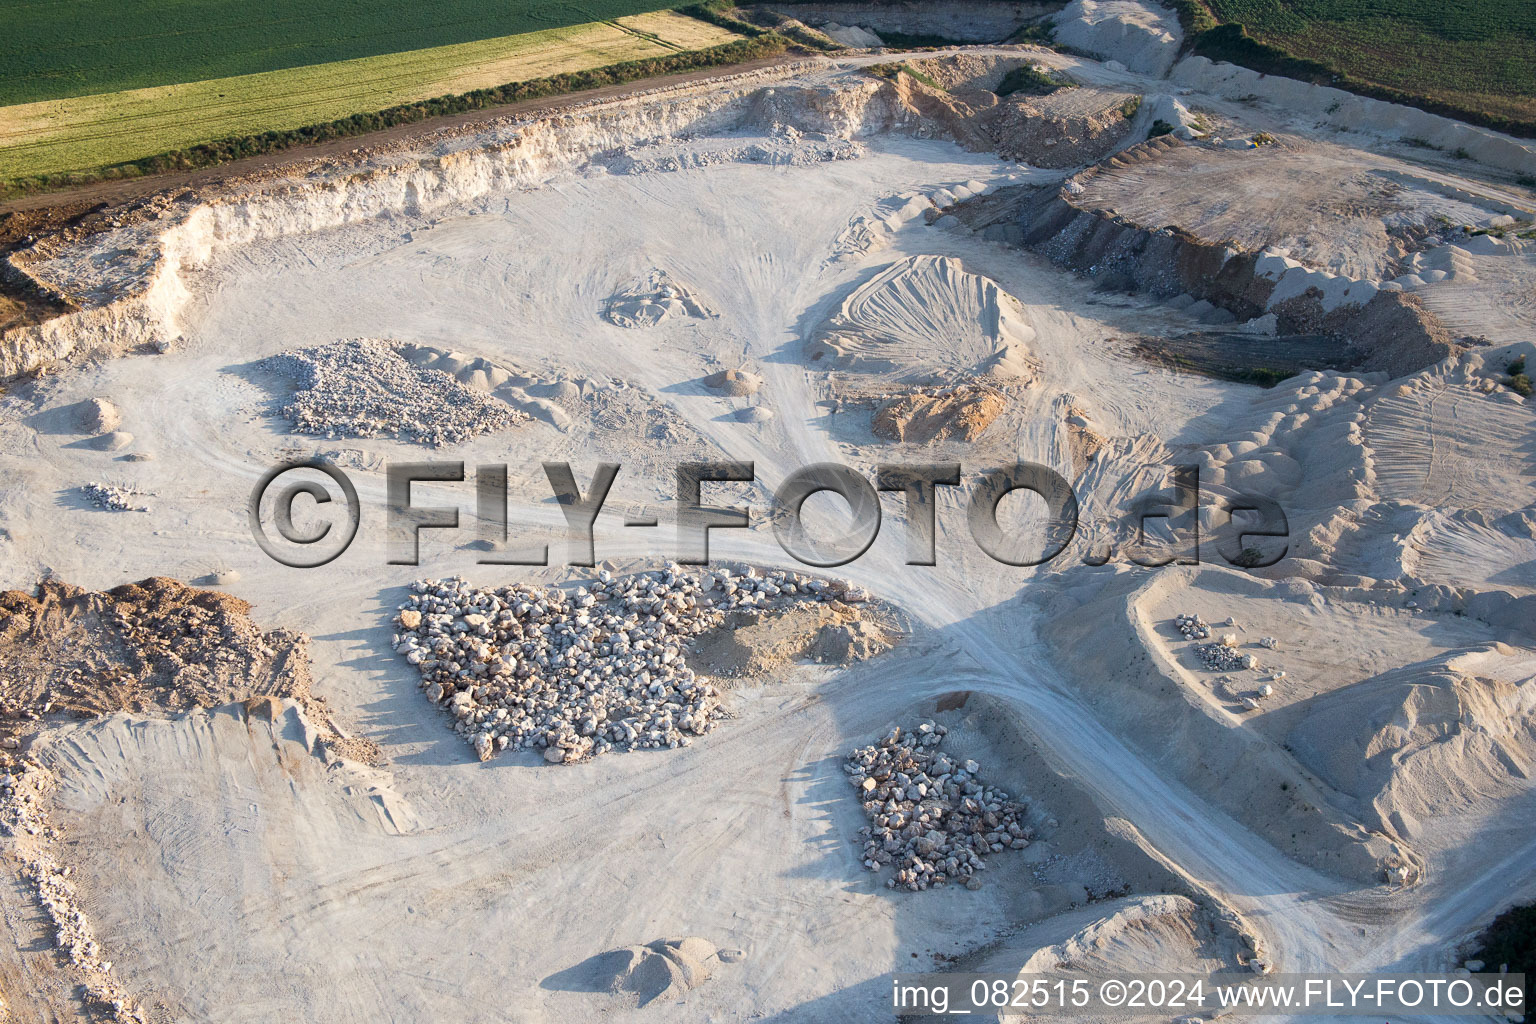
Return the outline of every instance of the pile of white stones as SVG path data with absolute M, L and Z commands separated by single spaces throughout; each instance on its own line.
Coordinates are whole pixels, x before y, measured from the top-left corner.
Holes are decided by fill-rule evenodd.
M 913 892 L 960 881 L 973 889 L 981 887 L 976 872 L 984 869 L 987 854 L 1027 848 L 1034 832 L 1025 824 L 1026 806 L 978 779 L 979 765 L 973 760 L 955 760 L 937 750 L 948 729 L 931 721 L 923 721 L 908 735 L 896 727 L 875 745 L 850 752 L 843 769 L 860 795 L 871 825 L 861 829 L 865 867 L 873 872 L 890 863 L 897 869 L 886 885 Z
M 149 508 L 144 505 L 135 505 L 133 499 L 141 493 L 129 488 L 96 482 L 91 482 L 84 485 L 81 489 L 86 499 L 99 508 L 115 511 L 125 511 L 148 512 Z
M 411 364 L 391 343 L 369 339 L 355 339 L 272 357 L 263 362 L 264 368 L 293 378 L 299 390 L 281 412 L 290 419 L 295 432 L 328 437 L 391 437 L 410 442 L 437 445 L 452 444 L 529 419 L 527 415 L 479 390 L 470 387 L 443 370 Z
M 1197 615 L 1178 614 L 1175 619 L 1175 624 L 1186 640 L 1208 639 L 1211 635 L 1209 626 Z
M 867 597 L 855 588 L 790 572 L 719 569 L 695 574 L 671 564 L 665 569 L 616 578 L 605 568 L 593 581 L 567 590 L 518 584 L 494 589 L 477 588 L 462 579 L 419 581 L 397 614 L 394 649 L 419 669 L 427 698 L 454 714 L 457 729 L 483 761 L 503 750 L 542 749 L 547 762 L 568 763 L 613 750 L 677 748 L 710 730 L 718 712 L 718 692 L 684 662 L 689 639 L 723 622 L 725 611 L 750 608 L 777 609 L 814 601 L 860 601 Z

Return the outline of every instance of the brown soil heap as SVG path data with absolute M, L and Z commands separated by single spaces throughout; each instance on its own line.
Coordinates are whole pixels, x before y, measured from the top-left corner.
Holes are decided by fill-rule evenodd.
M 695 642 L 693 656 L 700 670 L 722 679 L 763 677 L 780 673 L 798 659 L 807 658 L 827 664 L 846 665 L 878 655 L 892 646 L 892 639 L 880 624 L 872 622 L 847 605 L 815 605 L 767 613 L 733 615 L 720 627 L 702 636 Z
M 974 441 L 997 419 L 1007 405 L 1004 398 L 995 391 L 975 386 L 962 387 L 933 393 L 913 392 L 887 402 L 877 410 L 871 427 L 877 436 L 891 440 L 924 443 L 936 440 Z
M 13 734 L 45 715 L 67 712 L 88 716 L 123 711 L 138 713 L 173 712 L 266 696 L 285 697 L 311 703 L 307 637 L 284 630 L 262 633 L 249 617 L 249 604 L 224 594 L 192 588 L 172 579 L 155 577 L 98 594 L 54 579 L 42 582 L 35 596 L 19 591 L 0 592 L 0 727 Z

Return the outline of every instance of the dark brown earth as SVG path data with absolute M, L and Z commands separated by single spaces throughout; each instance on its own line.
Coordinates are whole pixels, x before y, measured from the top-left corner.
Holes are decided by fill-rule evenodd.
M 324 714 L 311 694 L 307 636 L 285 630 L 261 631 L 250 618 L 248 603 L 221 593 L 190 587 L 171 579 L 156 577 L 97 593 L 55 580 L 43 581 L 35 594 L 12 590 L 0 593 L 0 755 L 10 756 L 22 737 L 45 721 L 63 716 L 88 717 L 120 711 L 154 715 L 265 697 L 295 699 Z

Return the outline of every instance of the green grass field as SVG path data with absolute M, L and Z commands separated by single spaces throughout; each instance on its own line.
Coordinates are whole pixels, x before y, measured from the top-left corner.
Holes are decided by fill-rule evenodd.
M 478 94 L 491 104 L 513 83 L 549 83 L 533 95 L 549 95 L 564 88 L 591 88 L 580 75 L 599 69 L 628 68 L 624 80 L 676 66 L 684 67 L 749 41 L 730 29 L 671 11 L 657 11 L 554 29 L 231 77 L 0 106 L 0 194 L 175 167 L 201 166 L 283 147 L 282 132 L 304 132 L 301 141 L 355 134 L 438 112 L 438 98 Z M 216 146 L 214 154 L 184 156 L 199 146 Z M 404 117 L 375 117 L 376 112 L 403 111 Z M 409 112 L 410 104 L 429 103 L 432 109 Z M 152 166 L 131 166 L 146 159 Z
M 1536 3 L 1531 0 L 1205 0 L 1205 5 L 1222 23 L 1239 24 L 1255 39 L 1300 60 L 1316 62 L 1355 81 L 1423 98 L 1469 114 L 1536 124 Z
M 244 75 L 462 43 L 612 19 L 669 6 L 656 0 L 498 0 L 264 0 L 0 0 L 0 106 Z

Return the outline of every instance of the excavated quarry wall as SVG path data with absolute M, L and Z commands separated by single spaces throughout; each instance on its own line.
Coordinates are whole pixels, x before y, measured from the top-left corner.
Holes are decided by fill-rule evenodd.
M 171 347 L 180 335 L 179 315 L 189 298 L 182 274 L 206 264 L 224 249 L 282 236 L 327 230 L 392 214 L 419 217 L 493 193 L 531 185 L 635 147 L 679 138 L 784 125 L 846 139 L 882 132 L 948 135 L 971 148 L 991 148 L 975 136 L 975 110 L 932 109 L 909 94 L 914 86 L 832 71 L 828 62 L 811 60 L 636 93 L 623 99 L 594 101 L 551 116 L 494 122 L 361 156 L 355 165 L 340 171 L 321 162 L 295 166 L 274 180 L 231 182 L 211 197 L 166 207 L 158 220 L 117 228 L 82 242 L 15 256 L 6 271 L 24 274 L 45 294 L 66 296 L 80 311 L 0 333 L 0 381 L 52 365 Z M 1131 287 L 1165 297 L 1187 292 L 1248 320 L 1270 308 L 1284 317 L 1287 331 L 1314 330 L 1321 320 L 1366 352 L 1366 368 L 1408 373 L 1454 352 L 1453 342 L 1416 300 L 1300 266 L 1291 260 L 1206 242 L 1176 228 L 1144 226 L 1074 204 L 1071 185 L 1028 202 L 1014 229 L 1027 245 L 1071 269 L 1096 277 L 1114 275 Z M 1132 147 L 1074 179 L 1133 162 L 1149 161 L 1180 141 L 1169 136 Z
M 1175 226 L 1153 227 L 1137 224 L 1109 210 L 1089 209 L 1076 204 L 1072 186 L 1101 171 L 1149 161 L 1182 142 L 1170 135 L 1134 146 L 1073 178 L 1065 188 L 1042 191 L 1021 206 L 1014 240 L 1060 265 L 1116 287 L 1166 298 L 1186 293 L 1229 311 L 1239 320 L 1249 320 L 1270 311 L 1277 314 L 1279 333 L 1327 333 L 1339 337 L 1362 355 L 1360 371 L 1387 371 L 1393 378 L 1414 372 L 1454 354 L 1458 347 L 1450 334 L 1416 297 L 1290 265 L 1270 255 L 1203 240 Z
M 68 295 L 81 310 L 0 333 L 0 381 L 59 363 L 171 347 L 180 333 L 179 315 L 190 295 L 182 282 L 184 272 L 206 264 L 221 251 L 266 239 L 332 229 L 392 214 L 419 217 L 493 193 L 524 188 L 624 149 L 690 134 L 709 134 L 782 124 L 845 138 L 914 128 L 921 118 L 901 102 L 889 84 L 866 77 L 819 85 L 795 77 L 828 69 L 823 61 L 804 61 L 695 83 L 649 90 L 618 100 L 595 101 L 551 116 L 496 122 L 414 143 L 414 148 L 371 155 L 344 173 L 320 162 L 290 168 L 276 181 L 231 182 L 215 196 L 177 207 L 167 218 L 110 230 L 56 252 L 37 251 L 12 260 L 12 271 L 24 274 L 45 292 Z

